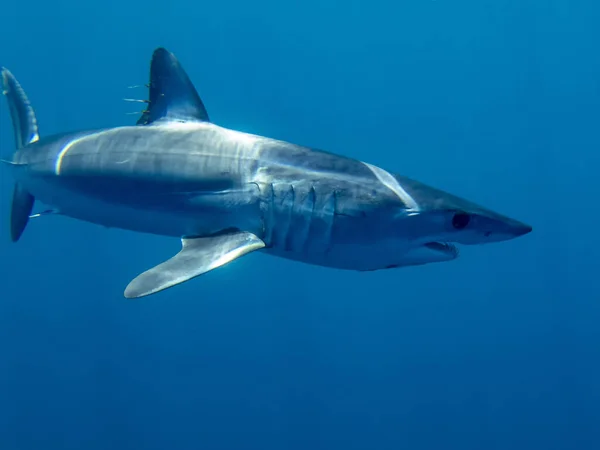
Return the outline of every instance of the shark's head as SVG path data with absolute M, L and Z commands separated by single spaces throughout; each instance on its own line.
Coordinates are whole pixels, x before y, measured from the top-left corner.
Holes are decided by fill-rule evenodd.
M 395 176 L 403 195 L 412 202 L 412 208 L 398 212 L 396 222 L 401 236 L 410 236 L 410 246 L 401 265 L 413 265 L 452 260 L 458 256 L 458 248 L 456 244 L 466 245 L 483 244 L 509 240 L 526 234 L 532 231 L 532 227 L 526 224 L 484 208 L 471 202 L 407 178 L 399 176 Z

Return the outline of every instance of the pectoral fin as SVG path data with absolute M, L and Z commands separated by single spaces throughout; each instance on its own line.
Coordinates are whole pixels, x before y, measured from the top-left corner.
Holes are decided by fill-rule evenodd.
M 155 293 L 193 278 L 226 264 L 246 254 L 264 247 L 264 242 L 252 233 L 246 232 L 234 232 L 215 236 L 189 239 L 182 239 L 182 248 L 180 252 L 170 259 L 141 274 L 129 283 L 124 293 L 125 298 L 136 298 Z

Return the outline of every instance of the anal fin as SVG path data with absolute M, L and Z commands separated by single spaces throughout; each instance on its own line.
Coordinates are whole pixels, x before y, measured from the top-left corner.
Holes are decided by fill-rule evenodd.
M 168 260 L 141 274 L 131 281 L 123 293 L 126 298 L 136 298 L 149 295 L 189 280 L 228 263 L 248 253 L 265 247 L 264 242 L 252 233 L 240 231 L 213 236 L 189 239 L 182 239 L 182 248 L 180 252 Z
M 29 220 L 35 200 L 33 196 L 28 192 L 17 182 L 14 187 L 11 209 L 10 220 L 10 229 L 12 242 L 15 242 L 19 240 Z

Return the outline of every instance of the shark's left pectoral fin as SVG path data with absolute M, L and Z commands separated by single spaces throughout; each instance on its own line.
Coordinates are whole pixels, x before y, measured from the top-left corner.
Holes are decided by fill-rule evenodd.
M 182 239 L 182 249 L 177 255 L 140 275 L 130 282 L 124 293 L 126 298 L 137 298 L 152 294 L 186 281 L 226 264 L 248 253 L 265 247 L 264 242 L 252 233 L 239 231 L 208 237 L 188 239 Z

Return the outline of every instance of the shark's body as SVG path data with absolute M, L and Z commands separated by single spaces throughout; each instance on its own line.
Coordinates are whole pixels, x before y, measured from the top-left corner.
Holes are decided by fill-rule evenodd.
M 11 224 L 13 240 L 17 240 L 25 227 L 35 198 L 64 215 L 110 227 L 182 238 L 183 250 L 170 260 L 138 276 L 126 290 L 126 297 L 136 297 L 153 293 L 216 268 L 248 252 L 258 250 L 307 263 L 352 270 L 373 270 L 451 260 L 458 255 L 456 247 L 447 242 L 478 243 L 508 239 L 531 231 L 530 227 L 418 182 L 353 159 L 280 141 L 227 129 L 211 123 L 202 102 L 174 55 L 159 48 L 152 58 L 149 107 L 136 125 L 39 138 L 35 116 L 25 95 L 15 78 L 4 68 L 3 79 L 14 122 L 18 149 L 10 162 L 16 178 Z

